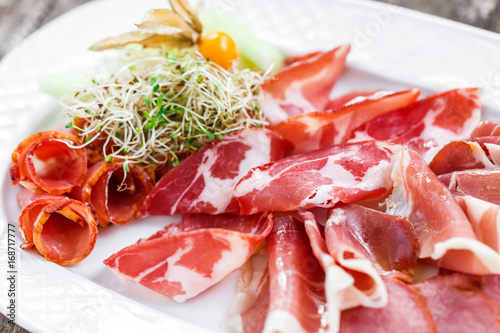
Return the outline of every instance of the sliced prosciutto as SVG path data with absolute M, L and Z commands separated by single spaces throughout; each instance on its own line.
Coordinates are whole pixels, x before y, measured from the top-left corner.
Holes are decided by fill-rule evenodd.
M 353 204 L 347 204 L 331 209 L 329 213 L 325 228 L 325 239 L 329 251 L 343 267 L 350 268 L 362 259 L 368 259 L 377 269 L 382 276 L 397 278 L 410 283 L 413 277 L 413 269 L 417 262 L 417 256 L 418 252 L 417 241 L 413 228 L 408 218 L 388 214 Z
M 404 150 L 394 168 L 392 175 L 394 182 L 394 189 L 387 203 L 388 213 L 409 217 L 418 239 L 420 249 L 419 258 L 431 258 L 439 267 L 472 274 L 485 274 L 500 273 L 500 254 L 478 240 L 468 219 L 448 189 L 429 168 L 422 157 L 416 152 L 409 150 Z
M 92 208 L 95 213 L 99 225 L 106 227 L 110 223 L 122 225 L 131 221 L 141 207 L 146 197 L 150 192 L 153 186 L 148 174 L 140 168 L 133 165 L 128 166 L 128 171 L 126 172 L 122 163 L 109 163 L 101 161 L 90 168 L 84 181 L 82 186 L 76 187 L 71 192 L 71 197 L 86 203 Z
M 272 230 L 272 216 L 264 214 L 250 216 L 193 214 L 184 216 L 183 222 L 187 227 L 183 231 L 175 232 L 175 228 L 156 234 L 152 237 L 125 248 L 114 254 L 104 261 L 107 266 L 128 280 L 132 280 L 154 291 L 173 299 L 178 302 L 182 302 L 197 295 L 218 282 L 245 263 Z
M 97 234 L 97 226 L 93 216 L 88 207 L 82 203 L 64 196 L 56 195 L 41 194 L 34 196 L 27 201 L 19 216 L 19 229 L 25 240 L 20 247 L 24 249 L 35 248 L 47 260 L 65 266 L 76 264 L 86 258 L 94 248 Z
M 438 332 L 481 332 L 487 333 L 500 332 L 500 313 L 499 309 L 479 288 L 481 281 L 480 277 L 473 276 L 457 273 L 436 277 L 426 280 L 415 285 L 420 293 L 427 298 L 426 305 L 434 320 Z
M 491 301 L 495 303 L 498 308 L 500 308 L 500 275 L 488 275 L 484 277 L 484 282 L 481 286 L 481 290 L 486 294 Z
M 392 92 L 386 91 L 354 91 L 349 93 L 348 93 L 335 98 L 329 101 L 324 108 L 324 110 L 316 110 L 319 111 L 334 111 L 339 109 L 347 105 L 357 103 L 366 99 L 377 99 L 383 96 L 387 95 L 392 94 Z
M 426 298 L 419 294 L 416 288 L 405 284 L 397 280 L 386 280 L 385 283 L 388 294 L 388 303 L 386 307 L 375 309 L 376 308 L 358 307 L 343 311 L 341 315 L 340 333 L 357 333 L 361 332 L 380 333 L 401 333 L 399 332 L 425 333 L 438 332 L 433 319 L 427 308 Z M 439 332 L 448 332 L 447 329 Z
M 458 196 L 456 199 L 468 217 L 478 239 L 482 242 L 498 252 L 500 252 L 500 206 L 498 205 L 469 196 Z
M 417 98 L 419 94 L 418 90 L 414 89 L 387 95 L 382 94 L 377 98 L 369 99 L 371 98 L 363 99 L 356 103 L 350 104 L 331 112 L 313 112 L 294 116 L 273 127 L 272 130 L 286 139 L 294 145 L 294 153 L 300 153 L 322 148 L 328 148 L 336 144 L 345 143 L 351 134 L 352 130 L 373 119 L 383 114 L 406 106 L 414 102 Z
M 369 307 L 383 307 L 387 305 L 387 292 L 384 284 L 380 276 L 373 265 L 367 260 L 363 258 L 359 258 L 355 259 L 357 264 L 346 265 L 347 267 L 340 266 L 345 262 L 344 258 L 334 258 L 329 252 L 323 235 L 324 233 L 323 227 L 317 222 L 316 215 L 309 211 L 301 209 L 298 213 L 305 226 L 305 229 L 309 239 L 313 253 L 325 272 L 325 290 L 327 303 L 329 330 L 333 332 L 338 331 L 340 323 L 340 314 L 341 310 L 352 308 L 361 305 Z
M 459 171 L 439 176 L 439 178 L 450 190 L 453 194 L 460 195 L 469 195 L 485 201 L 487 201 L 500 206 L 500 169 L 478 169 Z
M 238 291 L 231 307 L 224 321 L 224 331 L 230 333 L 245 333 L 262 332 L 269 308 L 270 295 L 269 284 L 269 271 L 267 265 L 267 255 L 264 253 L 257 254 L 244 264 L 241 270 L 241 276 L 238 285 Z
M 471 138 L 479 137 L 494 136 L 500 136 L 500 122 L 485 121 L 483 122 L 482 122 L 475 128 L 471 134 Z
M 270 282 L 270 308 L 265 322 L 264 333 L 285 332 L 289 333 L 300 332 L 324 332 L 327 328 L 327 317 L 324 285 L 325 281 L 324 271 L 312 252 L 304 227 L 303 223 L 290 216 L 275 219 L 273 230 L 267 240 L 267 246 Z
M 432 171 L 439 175 L 457 171 L 471 169 L 494 168 L 495 166 L 491 161 L 486 151 L 479 142 L 471 141 L 453 141 L 446 145 L 440 150 L 437 153 L 429 164 Z
M 277 124 L 294 115 L 321 110 L 323 110 L 329 99 L 329 95 L 335 83 L 343 71 L 345 66 L 345 60 L 350 48 L 347 44 L 326 52 L 318 52 L 297 58 L 279 72 L 274 78 L 264 82 L 261 86 L 259 98 L 263 111 L 270 124 Z
M 81 185 L 85 178 L 87 170 L 87 154 L 84 148 L 77 149 L 71 147 L 81 145 L 80 141 L 76 136 L 60 131 L 47 131 L 33 134 L 21 142 L 12 154 L 12 160 L 13 166 L 9 169 L 13 186 L 19 184 L 30 190 L 39 193 L 45 192 L 50 194 L 57 195 L 69 192 L 73 187 Z
M 290 144 L 267 129 L 247 129 L 233 135 L 229 135 L 220 141 L 187 158 L 161 178 L 145 201 L 139 215 L 143 217 L 151 215 L 170 215 L 178 213 L 206 213 L 210 214 L 233 213 L 238 214 L 239 206 L 233 195 L 233 188 L 239 180 L 253 168 L 281 159 L 290 151 Z
M 331 207 L 338 202 L 346 203 L 377 198 L 389 192 L 392 186 L 390 175 L 397 153 L 401 150 L 401 146 L 382 142 L 371 141 L 362 143 L 340 145 L 327 149 L 295 155 L 270 164 L 252 169 L 246 176 L 242 178 L 235 188 L 235 195 L 240 204 L 242 214 L 251 214 L 264 211 L 293 211 L 299 208 L 320 207 Z
M 402 144 L 422 154 L 426 161 L 430 161 L 437 152 L 446 144 L 453 140 L 467 139 L 478 123 L 480 118 L 480 88 L 469 88 L 467 89 L 457 89 L 430 96 L 398 110 L 380 116 L 354 130 L 349 141 L 352 142 L 368 140 L 384 140 Z

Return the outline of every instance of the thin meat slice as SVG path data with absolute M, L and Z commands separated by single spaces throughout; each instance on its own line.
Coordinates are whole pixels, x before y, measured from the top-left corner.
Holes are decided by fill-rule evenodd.
M 478 239 L 482 242 L 498 252 L 500 252 L 500 207 L 498 205 L 469 196 L 460 196 L 455 198 L 465 212 L 473 228 Z
M 452 172 L 448 174 L 440 175 L 439 178 L 449 189 L 454 195 L 469 195 L 476 198 L 493 203 L 493 204 L 500 205 L 500 169 L 476 169 Z
M 325 275 L 319 263 L 312 252 L 304 227 L 303 223 L 290 216 L 275 219 L 273 230 L 267 240 L 267 246 L 270 281 L 270 307 L 263 332 L 267 333 L 276 332 L 285 332 L 289 333 L 300 332 L 324 332 L 327 328 L 327 315 L 325 307 L 326 302 L 324 289 Z
M 304 61 L 308 59 L 313 58 L 325 52 L 321 51 L 315 51 L 305 54 L 294 54 L 287 57 L 284 61 L 283 68 L 287 67 L 291 65 L 300 61 Z
M 361 143 L 340 145 L 327 149 L 295 155 L 264 166 L 252 169 L 235 187 L 235 195 L 240 204 L 242 214 L 251 214 L 263 211 L 293 211 L 299 208 L 322 207 L 331 207 L 338 202 L 346 203 L 377 198 L 389 192 L 392 186 L 390 175 L 397 153 L 401 150 L 401 146 L 372 141 Z
M 335 83 L 340 76 L 344 69 L 346 57 L 350 49 L 350 45 L 344 45 L 327 52 L 317 52 L 298 58 L 285 67 L 272 79 L 268 80 L 261 85 L 259 99 L 264 113 L 270 124 L 277 124 L 294 115 L 320 110 L 323 110 L 329 99 L 329 95 Z
M 276 126 L 272 127 L 272 130 L 289 141 L 294 145 L 294 153 L 300 153 L 322 148 L 328 148 L 336 144 L 345 143 L 351 134 L 352 130 L 373 119 L 385 113 L 395 110 L 413 103 L 417 98 L 419 94 L 419 90 L 414 89 L 387 95 L 382 94 L 378 98 L 368 99 L 364 99 L 358 102 L 344 106 L 343 108 L 328 112 L 312 112 L 291 117 Z
M 154 291 L 164 295 L 178 302 L 182 302 L 197 295 L 218 282 L 245 263 L 272 230 L 272 217 L 266 213 L 251 216 L 220 215 L 215 217 L 210 215 L 196 214 L 185 216 L 186 224 L 191 226 L 188 231 L 174 232 L 170 229 L 162 235 L 157 234 L 149 239 L 140 241 L 117 252 L 104 261 L 107 266 L 128 280 L 133 280 Z
M 487 333 L 500 332 L 500 312 L 498 307 L 480 290 L 479 286 L 482 281 L 481 277 L 467 275 L 458 273 L 448 275 L 439 276 L 426 280 L 415 285 L 420 293 L 427 298 L 427 308 L 433 317 L 438 332 L 481 332 Z
M 388 294 L 388 303 L 386 307 L 380 308 L 369 308 L 360 306 L 355 308 L 343 311 L 341 315 L 340 333 L 357 333 L 361 332 L 380 333 L 398 333 L 402 332 L 421 333 L 439 332 L 430 313 L 427 309 L 426 298 L 419 294 L 415 287 L 403 283 L 397 280 L 386 280 L 385 283 Z
M 446 144 L 453 140 L 458 140 L 468 138 L 480 119 L 480 88 L 474 88 L 452 90 L 430 96 L 398 110 L 382 115 L 361 126 L 353 131 L 350 142 L 369 140 L 385 140 L 401 144 L 422 154 L 425 160 L 429 162 L 438 151 Z
M 138 216 L 143 217 L 151 215 L 170 215 L 178 213 L 206 213 L 210 214 L 239 213 L 239 205 L 233 195 L 233 188 L 239 180 L 253 168 L 281 159 L 290 151 L 289 143 L 268 130 L 260 129 L 248 129 L 235 134 L 226 136 L 224 139 L 213 144 L 187 158 L 161 178 L 148 196 Z
M 127 172 L 124 171 L 124 165 L 121 163 L 109 163 L 101 161 L 90 168 L 82 185 L 73 189 L 70 194 L 71 197 L 86 203 L 90 206 L 95 213 L 99 225 L 106 227 L 111 223 L 121 225 L 128 223 L 133 219 L 141 207 L 146 197 L 150 192 L 153 186 L 148 174 L 142 169 L 134 165 L 130 165 Z
M 444 146 L 434 157 L 429 164 L 432 171 L 439 175 L 461 170 L 489 168 L 493 168 L 495 166 L 488 157 L 488 155 L 478 142 L 470 141 L 453 141 Z
M 82 203 L 64 196 L 56 195 L 41 194 L 33 196 L 26 204 L 19 215 L 19 229 L 25 240 L 20 247 L 24 249 L 35 248 L 47 260 L 58 264 L 67 266 L 76 264 L 86 258 L 94 248 L 97 234 L 97 226 L 93 216 L 88 207 Z
M 230 333 L 248 333 L 261 332 L 264 328 L 264 323 L 268 313 L 270 297 L 269 280 L 269 271 L 267 265 L 267 256 L 264 252 L 255 255 L 241 267 L 241 276 L 238 285 L 238 292 L 228 313 L 224 321 L 224 331 Z
M 420 249 L 419 258 L 431 258 L 439 267 L 472 274 L 485 274 L 500 273 L 500 254 L 478 240 L 468 219 L 448 189 L 429 168 L 422 157 L 416 152 L 409 150 L 403 150 L 393 170 L 394 189 L 387 203 L 388 213 L 409 217 L 417 236 Z
M 408 218 L 388 214 L 354 204 L 348 204 L 336 207 L 330 210 L 325 228 L 325 239 L 329 251 L 341 265 L 347 268 L 363 259 L 368 259 L 382 276 L 396 278 L 406 282 L 411 282 L 413 275 L 413 269 L 417 262 L 418 248 L 416 235 Z
M 323 236 L 324 232 L 323 228 L 317 221 L 315 214 L 306 210 L 301 209 L 298 211 L 300 218 L 304 223 L 305 229 L 309 239 L 313 253 L 325 272 L 325 289 L 328 312 L 328 319 L 329 329 L 332 333 L 338 331 L 340 323 L 340 311 L 361 305 L 369 307 L 384 307 L 387 303 L 387 292 L 384 284 L 380 276 L 371 263 L 366 260 L 358 259 L 358 265 L 348 265 L 350 268 L 340 266 L 343 258 L 334 258 L 328 251 L 326 243 Z
M 484 282 L 481 286 L 481 289 L 491 301 L 495 303 L 496 306 L 500 308 L 500 275 L 488 275 L 484 276 Z
M 323 110 L 317 110 L 320 111 L 334 111 L 340 109 L 345 106 L 352 104 L 358 103 L 364 100 L 371 99 L 378 99 L 386 95 L 392 94 L 394 92 L 378 90 L 380 91 L 355 91 L 342 95 L 331 100 L 327 103 Z
M 481 137 L 492 136 L 500 136 L 500 123 L 498 122 L 488 121 L 484 121 L 477 125 L 477 126 L 473 131 L 471 134 L 471 138 Z
M 81 185 L 85 178 L 87 170 L 87 156 L 85 148 L 76 149 L 70 147 L 82 145 L 80 141 L 76 136 L 60 131 L 47 131 L 33 134 L 21 142 L 12 154 L 12 160 L 13 166 L 9 169 L 13 186 L 19 184 L 28 189 L 38 193 L 44 192 L 55 195 L 63 194 L 70 191 L 73 187 Z

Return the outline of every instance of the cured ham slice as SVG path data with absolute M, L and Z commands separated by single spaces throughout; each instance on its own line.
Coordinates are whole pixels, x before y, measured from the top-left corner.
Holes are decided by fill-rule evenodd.
M 350 269 L 356 269 L 359 262 L 363 259 L 368 259 L 382 276 L 397 278 L 410 283 L 413 276 L 413 269 L 417 262 L 417 239 L 409 219 L 404 217 L 391 215 L 353 204 L 347 204 L 331 209 L 325 228 L 325 239 L 329 251 L 343 267 Z
M 500 122 L 485 121 L 483 122 L 482 122 L 475 128 L 471 134 L 471 138 L 479 137 L 494 136 L 500 136 Z
M 448 275 L 440 276 L 429 279 L 415 285 L 421 294 L 427 298 L 427 308 L 433 317 L 438 332 L 500 332 L 500 322 L 499 318 L 500 312 L 498 308 L 479 288 L 479 284 L 482 282 L 480 277 L 471 276 L 458 273 Z
M 497 307 L 500 308 L 500 275 L 486 275 L 488 276 L 484 276 L 484 283 L 481 287 L 481 289 L 488 297 L 492 302 L 494 302 Z
M 385 283 L 388 294 L 388 303 L 386 307 L 380 308 L 369 308 L 360 306 L 355 308 L 343 311 L 341 315 L 340 333 L 347 333 L 370 332 L 373 333 L 398 333 L 402 331 L 416 333 L 425 333 L 438 332 L 433 319 L 426 307 L 426 299 L 418 293 L 415 287 L 407 285 L 397 280 L 386 280 Z M 446 329 L 439 332 L 448 332 Z
M 316 52 L 312 52 L 305 54 L 295 54 L 287 57 L 284 61 L 283 67 L 287 67 L 295 63 L 300 61 L 304 61 L 308 59 L 313 58 L 319 55 L 325 53 L 322 51 L 314 51 Z
M 386 95 L 392 94 L 394 92 L 384 91 L 371 91 L 367 92 L 363 91 L 355 91 L 348 93 L 333 99 L 328 102 L 323 111 L 334 111 L 339 109 L 347 105 L 352 104 L 358 103 L 364 100 L 369 99 L 377 99 Z
M 228 333 L 248 333 L 261 332 L 264 328 L 264 323 L 268 313 L 270 293 L 269 286 L 269 271 L 267 265 L 267 254 L 257 254 L 250 259 L 242 268 L 241 278 L 238 284 L 238 291 L 230 310 L 224 322 L 224 331 Z
M 431 258 L 439 267 L 472 274 L 485 274 L 500 273 L 500 254 L 478 240 L 468 219 L 450 192 L 446 187 L 429 168 L 421 156 L 416 152 L 409 150 L 403 150 L 393 170 L 392 177 L 395 183 L 393 192 L 387 203 L 388 213 L 409 217 L 418 238 L 420 249 L 419 258 Z
M 269 313 L 265 322 L 264 333 L 285 332 L 289 333 L 300 332 L 325 332 L 327 323 L 327 318 L 324 285 L 325 274 L 312 252 L 303 224 L 290 216 L 275 219 L 273 230 L 267 240 L 267 246 L 270 281 L 270 304 Z
M 148 174 L 140 168 L 133 165 L 129 165 L 129 171 L 125 173 L 123 163 L 108 163 L 101 161 L 93 166 L 89 169 L 83 185 L 73 189 L 71 193 L 71 197 L 86 203 L 94 210 L 99 225 L 105 227 L 111 223 L 121 225 L 130 222 L 136 215 L 146 197 L 150 192 L 153 186 Z
M 387 292 L 384 283 L 372 264 L 365 259 L 357 259 L 358 265 L 348 265 L 345 269 L 340 266 L 344 258 L 334 258 L 328 251 L 323 235 L 324 231 L 321 225 L 317 221 L 315 216 L 312 212 L 301 209 L 299 215 L 305 226 L 305 229 L 309 239 L 313 253 L 325 272 L 325 289 L 328 312 L 329 331 L 334 332 L 338 331 L 340 323 L 340 311 L 362 305 L 369 307 L 384 307 L 387 303 Z
M 81 185 L 85 178 L 87 170 L 87 157 L 85 149 L 74 149 L 69 146 L 77 146 L 81 144 L 77 137 L 67 133 L 59 131 L 47 131 L 33 134 L 21 142 L 12 154 L 12 166 L 10 170 L 11 179 L 13 185 L 19 184 L 28 189 L 38 193 L 44 192 L 55 195 L 63 194 L 70 191 L 73 187 Z
M 479 199 L 487 201 L 500 206 L 500 169 L 475 169 L 469 170 L 459 171 L 439 176 L 439 178 L 450 190 L 453 194 L 460 195 L 469 195 Z
M 438 151 L 446 144 L 453 140 L 458 140 L 468 138 L 480 119 L 480 88 L 469 88 L 467 89 L 457 89 L 430 96 L 406 107 L 380 116 L 354 130 L 350 142 L 369 140 L 384 140 L 402 144 L 422 154 L 428 163 Z
M 281 159 L 290 151 L 289 143 L 268 130 L 256 129 L 247 129 L 236 134 L 227 136 L 222 140 L 187 158 L 161 178 L 148 196 L 139 214 L 140 218 L 150 215 L 170 215 L 178 213 L 206 213 L 210 214 L 233 213 L 238 214 L 239 206 L 233 195 L 233 188 L 239 180 L 253 168 Z
M 297 58 L 277 74 L 275 78 L 264 82 L 261 86 L 259 98 L 264 113 L 270 124 L 277 124 L 293 115 L 315 111 L 319 110 L 323 110 L 329 99 L 329 95 L 335 83 L 343 71 L 345 66 L 345 60 L 350 48 L 347 44 L 326 52 L 318 52 Z
M 369 99 L 364 99 L 357 103 L 347 105 L 342 108 L 332 112 L 312 112 L 291 117 L 276 126 L 272 127 L 272 130 L 289 141 L 294 145 L 294 153 L 298 153 L 310 151 L 322 148 L 328 148 L 336 144 L 345 143 L 351 134 L 352 130 L 373 119 L 385 113 L 395 110 L 413 103 L 417 98 L 419 94 L 418 90 L 415 89 L 386 95 L 382 94 L 379 98 Z
M 361 143 L 340 145 L 327 149 L 292 156 L 270 164 L 252 169 L 247 175 L 242 178 L 235 188 L 235 195 L 240 204 L 242 214 L 251 214 L 263 211 L 293 211 L 299 208 L 320 207 L 331 207 L 338 202 L 346 203 L 377 198 L 382 196 L 388 192 L 392 186 L 390 175 L 396 154 L 401 150 L 401 146 L 372 141 Z
M 500 252 L 500 206 L 469 196 L 461 196 L 456 198 L 457 200 L 469 219 L 472 226 L 478 239 L 482 242 L 498 252 Z
M 272 217 L 267 214 L 248 216 L 222 215 L 214 216 L 201 214 L 185 215 L 183 222 L 190 227 L 176 234 L 171 228 L 162 234 L 157 234 L 147 240 L 142 240 L 117 252 L 104 261 L 107 266 L 128 280 L 132 280 L 154 291 L 164 295 L 178 302 L 182 302 L 197 295 L 218 282 L 245 263 L 272 230 Z
M 473 169 L 492 168 L 496 166 L 489 159 L 487 154 L 478 142 L 468 141 L 454 141 L 444 146 L 438 153 L 437 153 L 429 164 L 432 171 L 439 175 L 462 170 Z
M 62 265 L 73 265 L 85 259 L 94 248 L 97 234 L 97 226 L 92 214 L 87 206 L 79 201 L 58 195 L 39 194 L 28 201 L 19 216 L 19 229 L 26 241 L 20 246 L 24 249 L 35 247 L 40 254 L 44 256 L 46 260 Z

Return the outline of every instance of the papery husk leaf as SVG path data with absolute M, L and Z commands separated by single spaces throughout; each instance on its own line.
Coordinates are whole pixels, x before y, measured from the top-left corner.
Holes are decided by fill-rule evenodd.
M 167 9 L 155 9 L 147 12 L 144 17 L 141 23 L 136 25 L 139 29 L 148 30 L 157 34 L 169 35 L 180 34 L 191 37 L 195 41 L 198 37 L 198 33 L 176 13 L 173 12 Z
M 111 37 L 103 40 L 91 46 L 89 50 L 100 51 L 111 49 L 120 49 L 130 44 L 139 44 L 144 47 L 153 48 L 166 48 L 166 49 L 190 47 L 194 44 L 192 38 L 181 35 L 160 35 L 152 33 L 139 31 L 125 33 L 116 37 Z
M 197 14 L 195 10 L 189 6 L 186 0 L 169 0 L 169 1 L 174 12 L 175 12 L 184 20 L 189 24 L 193 30 L 199 34 L 203 31 L 202 23 L 198 20 Z

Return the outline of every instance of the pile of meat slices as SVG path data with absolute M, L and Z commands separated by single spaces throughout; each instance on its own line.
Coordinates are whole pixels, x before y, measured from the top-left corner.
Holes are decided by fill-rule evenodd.
M 99 225 L 122 224 L 134 217 L 181 214 L 180 221 L 110 256 L 103 262 L 118 274 L 182 303 L 202 292 L 241 268 L 241 278 L 234 303 L 224 323 L 228 332 L 407 332 L 500 332 L 500 296 L 500 123 L 480 122 L 480 88 L 469 88 L 452 90 L 419 99 L 419 90 L 354 92 L 332 100 L 328 96 L 344 68 L 350 46 L 341 46 L 333 50 L 292 58 L 277 76 L 261 85 L 261 105 L 271 126 L 266 129 L 247 129 L 215 142 L 187 158 L 163 176 L 152 188 L 149 178 L 138 168 L 127 182 L 133 190 L 121 206 L 111 177 L 120 167 L 98 163 L 86 169 L 78 154 L 65 151 L 60 139 L 35 150 L 24 142 L 13 154 L 12 180 L 39 194 L 23 199 L 20 226 L 26 238 L 26 246 L 34 245 L 53 256 L 85 253 L 92 238 L 90 230 L 79 235 L 73 228 L 67 227 L 70 237 L 61 236 L 62 219 L 68 219 L 89 230 L 95 228 L 94 214 Z M 47 162 L 52 148 L 61 156 L 51 163 L 69 165 L 66 180 L 56 179 Z M 414 269 L 424 266 L 439 268 L 437 275 L 414 283 Z M 44 168 L 27 166 L 34 159 L 45 161 Z M 54 211 L 64 218 L 47 217 Z M 79 246 L 70 251 L 71 241 Z

